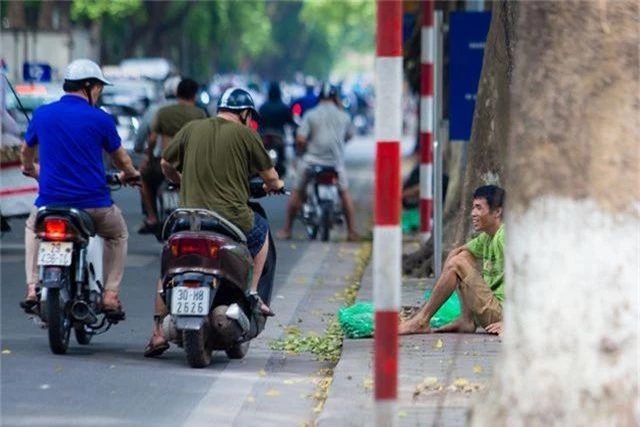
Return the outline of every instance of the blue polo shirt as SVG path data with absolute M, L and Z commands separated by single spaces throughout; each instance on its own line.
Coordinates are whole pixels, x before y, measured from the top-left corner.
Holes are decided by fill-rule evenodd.
M 65 95 L 59 101 L 39 107 L 35 112 L 25 136 L 26 144 L 31 147 L 39 145 L 39 162 L 40 166 L 39 193 L 35 202 L 35 206 L 53 205 L 74 207 L 79 209 L 109 207 L 113 204 L 105 178 L 105 170 L 103 160 L 103 149 L 112 154 L 122 145 L 113 118 L 105 112 L 92 106 L 83 98 L 72 95 Z

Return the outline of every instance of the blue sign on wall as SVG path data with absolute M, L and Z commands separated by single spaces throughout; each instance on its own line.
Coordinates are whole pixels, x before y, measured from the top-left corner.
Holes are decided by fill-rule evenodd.
M 485 45 L 491 19 L 491 12 L 453 12 L 450 17 L 450 24 L 449 41 L 450 45 L 449 58 L 449 110 L 450 140 L 470 140 L 475 102 L 482 66 Z
M 50 65 L 43 63 L 23 62 L 23 80 L 26 82 L 50 82 L 52 78 L 52 70 Z

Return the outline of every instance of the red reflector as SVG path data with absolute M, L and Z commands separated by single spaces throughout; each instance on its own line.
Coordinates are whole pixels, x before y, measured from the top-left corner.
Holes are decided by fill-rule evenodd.
M 64 240 L 67 235 L 67 221 L 63 219 L 48 218 L 44 220 L 45 240 Z
M 338 180 L 337 174 L 333 172 L 322 172 L 324 173 L 319 173 L 316 177 L 316 182 L 320 184 L 329 185 L 337 184 Z
M 183 284 L 185 287 L 192 288 L 199 288 L 201 283 L 198 281 L 184 281 Z
M 203 257 L 212 258 L 217 257 L 218 251 L 220 244 L 217 240 L 205 237 L 180 236 L 177 236 L 170 238 L 169 243 L 170 250 L 173 257 L 177 257 L 185 255 L 198 255 Z
M 293 105 L 292 110 L 293 115 L 300 116 L 302 112 L 302 108 L 300 104 L 297 103 Z

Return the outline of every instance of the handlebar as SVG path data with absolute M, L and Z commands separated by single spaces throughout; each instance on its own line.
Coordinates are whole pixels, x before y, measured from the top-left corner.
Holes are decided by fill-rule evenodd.
M 135 177 L 126 178 L 123 183 L 120 179 L 120 174 L 117 172 L 107 172 L 106 175 L 106 184 L 110 187 L 119 188 L 123 186 L 141 186 L 141 178 L 139 175 Z
M 250 194 L 252 198 L 261 198 L 270 195 L 288 195 L 291 193 L 284 187 L 278 190 L 272 191 L 268 193 L 265 191 L 263 182 L 260 180 L 253 180 L 249 182 L 250 186 Z

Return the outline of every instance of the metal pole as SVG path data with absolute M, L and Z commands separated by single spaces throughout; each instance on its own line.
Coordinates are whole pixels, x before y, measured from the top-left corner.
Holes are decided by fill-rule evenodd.
M 397 404 L 398 329 L 400 301 L 402 242 L 402 236 L 400 224 L 401 206 L 401 156 L 402 114 L 401 105 L 402 83 L 402 16 L 403 6 L 401 0 L 377 0 L 377 24 L 375 90 L 376 95 L 375 118 L 376 153 L 375 170 L 373 265 L 373 279 L 375 314 L 374 350 L 375 414 L 375 426 L 393 427 L 398 425 Z
M 434 77 L 433 73 L 434 51 L 434 36 L 433 21 L 434 1 L 426 0 L 423 4 L 423 20 L 421 30 L 421 42 L 420 117 L 420 237 L 423 243 L 427 241 L 431 235 L 432 231 L 433 195 L 433 134 L 434 130 L 433 97 L 433 83 Z
M 442 188 L 442 138 L 443 134 L 442 130 L 443 74 L 444 69 L 443 64 L 443 37 L 442 33 L 443 21 L 443 16 L 441 11 L 436 11 L 434 15 L 435 50 L 434 83 L 434 96 L 435 100 L 434 117 L 435 128 L 434 151 L 435 160 L 434 175 L 435 189 L 434 196 L 434 270 L 436 279 L 440 278 L 442 266 L 442 219 L 443 211 Z

